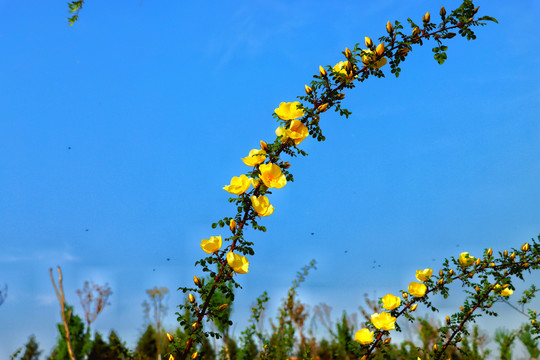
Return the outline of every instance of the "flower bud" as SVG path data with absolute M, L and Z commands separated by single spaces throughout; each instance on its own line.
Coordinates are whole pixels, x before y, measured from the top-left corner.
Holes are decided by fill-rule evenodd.
M 450 269 L 449 271 L 449 275 L 452 276 L 454 273 L 453 269 Z
M 423 20 L 424 23 L 428 23 L 430 20 L 430 14 L 428 10 L 424 16 L 422 20 Z
M 267 143 L 261 140 L 260 143 L 261 149 L 265 151 L 268 151 L 268 147 Z
M 345 64 L 345 68 L 347 72 L 351 72 L 353 70 L 353 66 L 352 65 L 349 61 L 346 61 Z
M 460 306 L 460 311 L 464 312 L 462 311 L 464 311 L 464 307 L 462 306 Z
M 389 344 L 391 342 L 391 338 L 388 338 L 384 340 L 384 344 Z
M 380 57 L 383 55 L 385 48 L 384 43 L 382 43 L 378 45 L 376 49 L 376 54 L 379 58 Z
M 504 257 L 508 256 L 508 251 L 506 250 L 504 250 L 503 255 Z
M 174 360 L 175 359 L 173 355 L 171 353 L 168 360 Z
M 166 333 L 166 336 L 169 342 L 172 342 L 174 339 L 172 335 L 168 333 Z
M 442 278 L 440 279 L 439 279 L 437 283 L 438 285 L 442 285 L 444 283 L 444 279 Z
M 444 6 L 442 6 L 440 12 L 440 16 L 444 18 L 446 14 L 446 10 L 445 10 Z
M 480 292 L 480 288 L 481 287 L 477 286 L 476 285 L 475 290 L 478 294 Z
M 495 267 L 497 265 L 493 262 L 491 263 L 490 264 L 491 267 Z
M 481 262 L 480 258 L 479 257 L 476 261 L 476 265 L 479 266 Z
M 223 304 L 219 306 L 218 309 L 219 310 L 221 311 L 222 310 L 226 309 L 228 306 L 228 304 Z
M 336 95 L 336 99 L 340 100 L 344 99 L 345 95 L 344 93 L 340 93 Z
M 448 324 L 452 321 L 451 320 L 449 316 L 446 316 L 446 321 Z
M 526 244 L 522 245 L 521 250 L 522 248 L 522 251 L 526 252 L 528 251 L 530 247 L 528 243 L 524 243 Z
M 188 296 L 188 299 L 190 303 L 194 303 L 195 301 L 195 296 L 194 298 L 193 294 L 190 293 Z
M 284 169 L 288 169 L 291 165 L 289 162 L 285 162 L 280 166 Z
M 486 308 L 490 308 L 493 306 L 491 304 L 487 304 L 486 307 Z
M 348 58 L 352 57 L 352 53 L 349 48 L 346 48 L 344 52 L 345 57 L 348 59 Z
M 361 360 L 366 360 L 367 359 L 367 355 L 363 355 L 365 356 L 362 356 Z
M 321 66 L 319 66 L 319 70 L 320 74 L 322 77 L 326 77 L 327 75 L 327 73 L 325 69 Z
M 198 322 L 195 322 L 191 325 L 193 330 L 195 331 L 196 330 L 198 326 Z
M 310 95 L 312 92 L 312 88 L 307 85 L 305 85 L 305 90 L 307 95 Z
M 416 303 L 414 304 L 410 307 L 410 310 L 411 312 L 416 310 L 418 306 L 418 304 Z
M 201 281 L 197 276 L 193 276 L 193 280 L 195 285 L 199 287 L 201 286 Z
M 408 293 L 404 292 L 403 291 L 402 296 L 404 299 L 407 299 L 408 295 Z
M 326 111 L 328 107 L 328 103 L 325 103 L 321 105 L 317 108 L 317 112 L 320 113 L 324 112 Z
M 433 347 L 433 351 L 437 351 L 437 344 L 434 344 Z
M 232 218 L 229 224 L 230 230 L 234 233 L 236 231 L 237 227 L 236 221 L 233 219 Z
M 473 9 L 473 14 L 476 14 L 478 12 L 479 8 L 479 6 Z
M 191 357 L 193 360 L 197 358 L 198 356 L 198 352 L 197 351 L 195 352 L 191 355 Z
M 417 27 L 415 27 L 412 32 L 412 36 L 415 37 L 419 35 L 420 33 L 420 29 Z
M 389 20 L 386 25 L 386 29 L 389 34 L 392 34 L 393 30 L 394 30 L 392 25 Z
M 492 249 L 493 248 L 489 248 L 487 252 L 487 256 L 492 256 L 492 252 L 493 254 Z
M 366 47 L 371 48 L 373 47 L 373 42 L 369 37 L 365 37 L 365 43 Z
M 528 268 L 529 267 L 529 263 L 527 262 L 523 264 L 522 267 L 524 268 Z
M 513 251 L 510 256 L 509 256 L 512 261 L 514 260 L 516 255 L 515 254 Z
M 535 325 L 533 324 L 535 324 L 535 320 L 533 320 L 535 319 L 531 320 L 531 324 Z
M 439 276 L 442 277 L 444 274 L 442 268 L 439 272 Z

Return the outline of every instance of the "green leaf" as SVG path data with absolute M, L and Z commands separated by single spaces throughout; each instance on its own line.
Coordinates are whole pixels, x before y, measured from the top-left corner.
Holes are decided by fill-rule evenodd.
M 495 18 L 488 16 L 484 16 L 478 19 L 479 21 L 484 20 L 486 20 L 494 22 L 498 24 L 498 22 Z

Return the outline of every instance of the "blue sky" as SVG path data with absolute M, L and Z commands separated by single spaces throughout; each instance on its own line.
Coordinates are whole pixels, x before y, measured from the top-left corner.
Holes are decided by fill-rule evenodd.
M 143 328 L 142 304 L 146 289 L 161 285 L 170 288 L 168 327 L 175 327 L 174 307 L 182 300 L 175 288 L 191 283 L 195 261 L 201 257 L 200 240 L 220 233 L 209 226 L 217 219 L 234 214 L 222 186 L 249 169 L 239 160 L 263 140 L 273 141 L 276 124 L 270 115 L 281 101 L 295 101 L 320 66 L 344 60 L 340 52 L 369 36 L 375 39 L 384 34 L 386 21 L 414 17 L 418 22 L 427 9 L 435 16 L 442 4 L 449 10 L 459 5 L 459 1 L 381 1 L 377 2 L 265 1 L 200 3 L 152 1 L 106 2 L 88 1 L 74 27 L 67 26 L 66 2 L 19 2 L 0 0 L 0 242 L 0 289 L 6 282 L 10 293 L 0 309 L 0 358 L 8 358 L 33 332 L 48 355 L 55 341 L 59 310 L 47 269 L 60 265 L 64 271 L 66 298 L 82 314 L 75 291 L 88 280 L 112 286 L 111 303 L 94 323 L 94 329 L 106 333 L 113 327 L 131 346 Z M 251 303 L 266 289 L 271 297 L 269 316 L 273 316 L 296 272 L 314 258 L 319 264 L 299 290 L 301 300 L 313 306 L 323 301 L 333 306 L 335 318 L 344 310 L 356 312 L 365 292 L 381 296 L 407 287 L 417 268 L 433 267 L 437 271 L 444 258 L 465 251 L 478 255 L 486 246 L 498 250 L 518 246 L 540 232 L 539 60 L 537 19 L 540 4 L 529 1 L 478 1 L 480 13 L 496 17 L 500 22 L 477 30 L 478 40 L 468 42 L 460 37 L 449 42 L 448 61 L 441 67 L 433 60 L 431 47 L 415 48 L 404 64 L 400 79 L 388 78 L 371 79 L 346 94 L 345 106 L 354 113 L 348 120 L 328 111 L 320 122 L 328 141 L 319 143 L 310 138 L 301 145 L 311 156 L 290 160 L 296 181 L 271 195 L 275 213 L 262 221 L 269 232 L 246 234 L 255 244 L 256 255 L 250 258 L 250 273 L 238 278 L 242 286 L 234 314 L 237 336 L 246 324 Z M 523 320 L 501 305 L 502 318 L 486 321 L 485 326 L 518 326 Z M 456 288 L 455 297 L 441 305 L 441 317 L 460 304 L 460 290 Z M 536 274 L 528 278 L 528 283 L 540 280 Z

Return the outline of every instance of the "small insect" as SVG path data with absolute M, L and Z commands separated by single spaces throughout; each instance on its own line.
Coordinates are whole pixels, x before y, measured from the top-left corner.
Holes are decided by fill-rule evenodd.
M 170 261 L 170 258 L 165 259 L 168 261 Z

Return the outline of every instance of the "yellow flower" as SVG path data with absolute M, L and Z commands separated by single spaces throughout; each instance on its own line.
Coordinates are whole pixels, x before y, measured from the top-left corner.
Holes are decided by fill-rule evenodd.
M 352 80 L 347 77 L 348 73 L 346 68 L 348 64 L 348 61 L 339 61 L 333 68 L 334 73 L 339 74 L 339 77 L 342 81 L 344 78 L 345 82 L 349 82 Z M 357 68 L 355 64 L 354 66 L 354 70 L 358 69 Z M 358 75 L 356 75 L 355 78 L 358 78 Z
M 252 149 L 249 153 L 248 157 L 243 158 L 242 160 L 247 166 L 251 166 L 252 167 L 257 165 L 263 162 L 266 158 L 266 153 L 264 150 L 260 149 Z
M 373 332 L 366 328 L 365 328 L 358 330 L 355 334 L 354 339 L 361 344 L 365 345 L 370 344 L 373 340 Z
M 278 108 L 275 109 L 275 112 L 281 120 L 291 120 L 299 118 L 304 115 L 304 110 L 301 108 L 296 108 L 301 105 L 299 101 L 293 102 L 281 102 Z
M 361 57 L 362 61 L 365 66 L 369 66 L 378 69 L 387 64 L 387 59 L 384 57 L 380 58 L 379 60 L 375 61 L 376 57 L 376 52 L 375 54 L 372 50 L 366 49 L 368 50 L 362 50 L 361 53 Z
M 394 331 L 396 318 L 391 316 L 390 314 L 386 312 L 381 312 L 383 313 L 375 313 L 371 315 L 371 321 L 376 328 L 379 329 L 388 331 L 393 329 Z
M 282 127 L 276 128 L 276 136 L 283 136 L 283 140 L 290 138 L 294 141 L 296 145 L 300 144 L 309 134 L 308 128 L 299 120 L 292 120 L 290 124 L 289 129 L 286 129 Z
M 249 262 L 245 256 L 243 256 L 230 252 L 227 255 L 227 261 L 229 265 L 235 272 L 240 274 L 244 274 L 248 273 Z
M 422 283 L 412 282 L 411 282 L 408 287 L 408 292 L 412 295 L 419 298 L 424 296 L 427 290 L 427 289 L 426 285 Z
M 387 294 L 382 298 L 383 306 L 386 310 L 391 310 L 395 309 L 400 306 L 401 300 L 399 297 L 394 296 L 391 294 Z
M 225 190 L 230 193 L 234 194 L 239 195 L 243 194 L 249 187 L 251 183 L 249 179 L 246 175 L 242 175 L 239 177 L 233 177 L 231 180 L 231 184 L 224 187 L 222 188 Z
M 423 282 L 427 280 L 432 276 L 433 270 L 427 268 L 423 270 L 417 270 L 416 273 L 416 279 Z
M 281 188 L 286 185 L 287 181 L 279 166 L 274 164 L 262 164 L 258 166 L 261 173 L 260 178 L 267 187 L 272 188 L 272 187 L 277 188 Z
M 498 292 L 502 287 L 502 289 L 499 294 L 499 295 L 504 296 L 509 296 L 513 294 L 513 290 L 507 287 L 505 288 L 504 289 L 502 285 L 496 284 L 493 290 L 493 291 Z
M 459 263 L 465 266 L 466 267 L 474 263 L 475 262 L 475 258 L 471 256 L 470 256 L 468 252 L 462 252 L 460 255 L 459 259 Z
M 201 242 L 201 248 L 207 253 L 213 253 L 217 251 L 221 248 L 222 243 L 222 239 L 221 236 L 214 236 L 207 239 L 203 239 Z
M 268 198 L 265 196 L 259 196 L 257 197 L 253 195 L 250 199 L 253 207 L 257 214 L 262 217 L 271 215 L 274 211 L 274 207 L 270 204 Z

